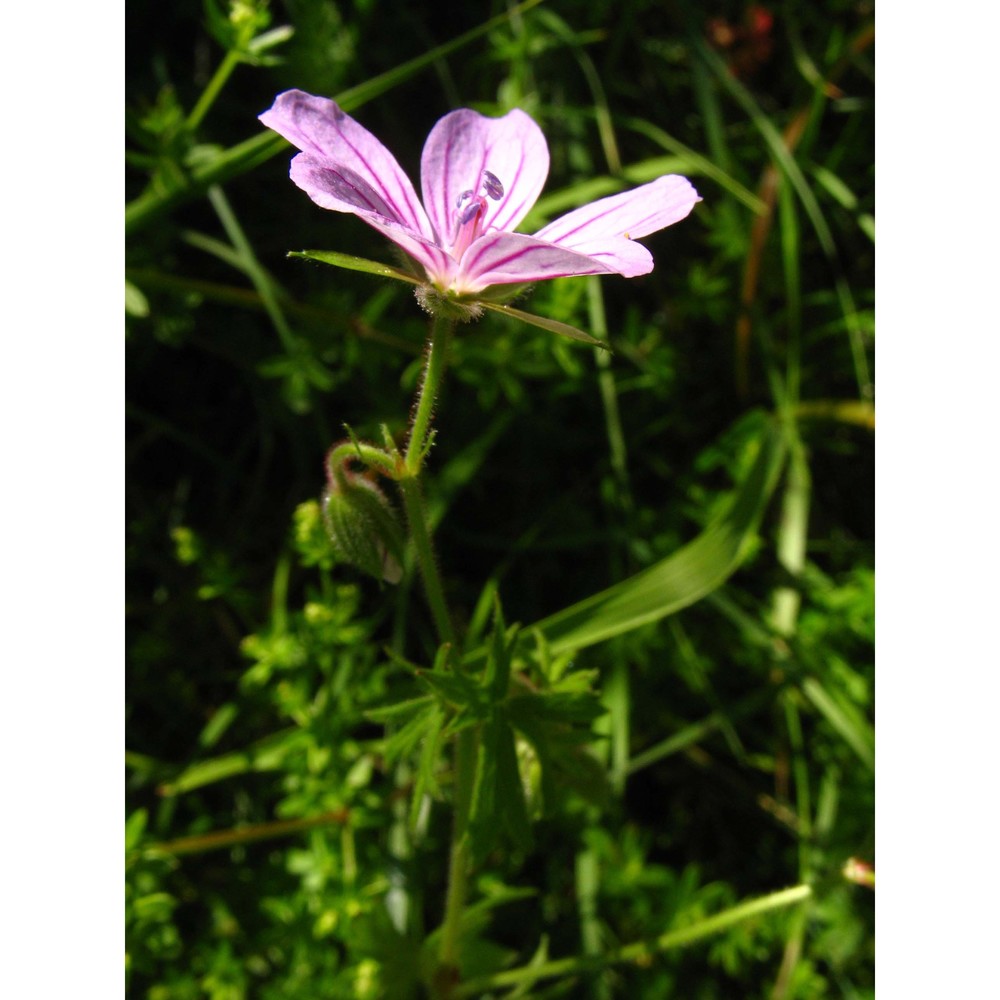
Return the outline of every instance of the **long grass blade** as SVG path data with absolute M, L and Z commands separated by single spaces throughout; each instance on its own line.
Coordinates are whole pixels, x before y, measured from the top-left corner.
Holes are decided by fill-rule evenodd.
M 781 430 L 775 425 L 763 436 L 755 463 L 726 515 L 677 552 L 634 576 L 537 623 L 534 628 L 543 635 L 553 654 L 586 647 L 658 620 L 694 603 L 715 589 L 737 569 L 755 530 L 784 461 L 785 443 Z

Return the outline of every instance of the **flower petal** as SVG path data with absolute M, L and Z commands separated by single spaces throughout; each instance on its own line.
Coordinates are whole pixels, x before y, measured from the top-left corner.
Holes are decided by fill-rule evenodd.
M 695 189 L 686 178 L 678 175 L 667 175 L 635 189 L 598 200 L 573 211 L 553 221 L 535 234 L 537 238 L 575 249 L 590 248 L 604 240 L 619 238 L 634 239 L 653 233 L 685 218 L 700 199 Z
M 455 292 L 466 293 L 478 292 L 490 285 L 529 282 L 573 275 L 612 273 L 619 269 L 610 261 L 587 255 L 521 234 L 494 232 L 482 237 L 470 246 L 462 258 L 455 281 Z M 652 260 L 645 248 L 622 239 L 623 242 L 644 252 L 649 259 L 648 271 L 652 266 Z
M 334 101 L 295 90 L 279 94 L 271 109 L 258 116 L 262 123 L 277 132 L 305 153 L 313 163 L 337 174 L 341 179 L 323 185 L 327 200 L 336 190 L 339 207 L 329 203 L 323 206 L 346 212 L 373 212 L 433 240 L 433 231 L 412 184 L 391 153 L 369 132 L 339 108 Z M 293 174 L 293 179 L 312 196 L 313 192 L 303 186 Z M 300 177 L 307 181 L 309 174 L 301 170 Z
M 354 214 L 386 236 L 422 265 L 435 280 L 441 283 L 449 281 L 455 268 L 453 259 L 430 238 L 422 235 L 407 224 L 395 220 L 385 212 L 383 199 L 366 182 L 348 169 L 318 158 L 311 153 L 300 153 L 292 159 L 290 175 L 294 183 L 307 193 L 314 202 L 324 208 Z
M 448 113 L 434 126 L 424 146 L 421 163 L 421 180 L 424 203 L 442 246 L 453 244 L 457 201 L 464 191 L 480 192 L 484 170 L 488 170 L 499 180 L 505 192 L 499 200 L 488 199 L 482 229 L 512 230 L 536 202 L 545 182 L 549 166 L 549 155 L 546 140 L 536 123 L 524 112 L 516 109 L 501 118 L 488 118 L 468 108 Z

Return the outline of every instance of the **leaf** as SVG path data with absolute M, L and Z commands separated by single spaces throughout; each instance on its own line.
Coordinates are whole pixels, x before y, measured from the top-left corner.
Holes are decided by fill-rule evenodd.
M 479 300 L 479 305 L 486 309 L 552 332 L 564 337 L 610 351 L 610 346 L 605 342 L 567 324 L 520 310 L 508 305 L 483 300 Z
M 497 774 L 501 721 L 495 716 L 482 726 L 468 824 L 471 852 L 475 863 L 481 863 L 496 842 L 498 833 L 496 821 L 497 803 Z
M 726 514 L 677 552 L 626 580 L 542 620 L 532 627 L 543 635 L 553 656 L 571 649 L 581 649 L 661 619 L 694 603 L 720 586 L 740 565 L 780 472 L 785 456 L 785 442 L 780 428 L 773 423 L 763 437 L 755 463 Z
M 438 792 L 438 785 L 435 773 L 439 758 L 442 733 L 445 721 L 445 712 L 437 705 L 423 740 L 419 757 L 417 775 L 412 796 L 409 820 L 410 830 L 415 830 L 418 825 L 422 803 L 425 796 L 436 796 Z
M 134 850 L 139 844 L 142 838 L 146 828 L 148 819 L 147 809 L 141 808 L 131 814 L 126 821 L 125 830 L 125 848 L 126 852 Z
M 531 849 L 531 834 L 523 786 L 518 765 L 514 733 L 501 712 L 497 711 L 482 729 L 475 781 L 469 819 L 469 830 L 472 854 L 477 864 L 481 863 L 497 843 L 501 831 L 505 832 L 515 846 L 523 850 Z
M 448 704 L 458 708 L 469 708 L 481 718 L 485 715 L 485 701 L 483 689 L 477 683 L 466 676 L 441 672 L 422 671 L 417 678 Z
M 608 711 L 594 693 L 566 693 L 558 692 L 520 695 L 509 700 L 504 708 L 509 712 L 514 725 L 518 726 L 521 720 L 536 720 L 570 725 L 577 724 L 587 725 Z
M 806 678 L 802 684 L 802 692 L 812 704 L 853 750 L 870 771 L 874 771 L 874 736 L 871 726 L 856 710 L 841 699 L 837 699 L 814 678 Z
M 364 715 L 370 720 L 378 722 L 384 722 L 398 717 L 412 714 L 432 703 L 434 699 L 432 695 L 424 695 L 402 701 L 365 710 Z
M 148 301 L 142 291 L 135 285 L 126 279 L 125 284 L 125 311 L 130 315 L 140 318 L 149 316 L 149 306 Z
M 431 731 L 434 727 L 440 725 L 440 710 L 437 704 L 434 704 L 420 712 L 387 739 L 385 747 L 385 758 L 388 765 L 410 754 L 414 749 Z
M 491 703 L 497 705 L 506 698 L 510 681 L 511 669 L 511 658 L 517 635 L 517 626 L 512 626 L 511 630 L 506 630 L 499 597 L 495 597 L 494 624 L 489 653 L 483 683 L 488 692 Z
M 304 250 L 299 252 L 288 252 L 287 257 L 309 259 L 341 268 L 373 274 L 382 277 L 389 277 L 416 285 L 422 284 L 418 279 L 402 270 L 394 267 L 364 258 L 333 251 Z
M 186 768 L 172 781 L 160 786 L 159 791 L 165 798 L 185 793 L 197 788 L 244 773 L 278 770 L 282 768 L 288 755 L 307 746 L 311 738 L 309 733 L 299 729 L 291 729 L 274 735 L 245 750 L 198 762 Z
M 532 834 L 527 812 L 524 789 L 518 764 L 514 732 L 505 721 L 501 721 L 497 745 L 496 804 L 502 826 L 516 847 L 526 851 L 532 847 Z

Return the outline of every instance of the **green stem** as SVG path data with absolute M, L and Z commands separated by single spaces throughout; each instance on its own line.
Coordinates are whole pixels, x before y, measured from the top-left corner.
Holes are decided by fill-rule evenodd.
M 457 737 L 455 756 L 454 822 L 449 867 L 449 876 L 440 957 L 441 967 L 457 977 L 462 916 L 468 887 L 469 860 L 469 846 L 467 832 L 478 746 L 477 728 L 465 728 Z
M 653 940 L 633 943 L 595 957 L 579 956 L 547 962 L 471 979 L 455 988 L 451 995 L 455 998 L 476 996 L 497 989 L 514 986 L 529 985 L 541 979 L 572 976 L 602 968 L 608 965 L 648 960 L 653 954 L 690 944 L 728 929 L 744 921 L 769 911 L 797 904 L 809 898 L 812 893 L 811 886 L 803 884 L 745 902 L 690 926 L 666 933 Z
M 229 50 L 187 119 L 186 125 L 189 131 L 194 132 L 201 122 L 230 76 L 242 59 L 235 50 Z
M 427 350 L 425 367 L 414 412 L 406 454 L 406 468 L 410 475 L 415 477 L 419 475 L 427 446 L 427 441 L 434 405 L 447 363 L 447 354 L 454 328 L 454 321 L 436 316 L 432 322 L 430 338 Z
M 348 441 L 338 446 L 330 452 L 327 458 L 327 467 L 330 474 L 334 475 L 336 471 L 346 461 L 354 459 L 362 462 L 370 467 L 376 467 L 382 469 L 387 475 L 395 475 L 396 467 L 393 457 L 377 447 L 360 442 Z
M 454 644 L 455 637 L 434 555 L 430 532 L 419 477 L 427 448 L 434 405 L 446 366 L 448 349 L 454 326 L 454 321 L 435 317 L 432 324 L 423 374 L 414 409 L 414 414 L 404 461 L 404 471 L 399 481 L 418 563 L 424 583 L 426 594 L 441 642 Z
M 455 638 L 435 558 L 419 481 L 416 477 L 408 476 L 399 480 L 399 484 L 405 506 L 410 532 L 424 584 L 426 596 L 434 619 L 440 642 L 454 644 Z

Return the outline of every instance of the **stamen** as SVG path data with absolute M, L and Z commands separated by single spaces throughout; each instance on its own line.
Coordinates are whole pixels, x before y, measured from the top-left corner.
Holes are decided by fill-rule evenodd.
M 464 225 L 471 221 L 483 208 L 485 203 L 481 199 L 475 198 L 461 211 L 458 217 L 458 221 L 459 225 Z
M 482 175 L 482 187 L 487 195 L 494 201 L 499 201 L 504 195 L 504 188 L 501 182 L 492 172 L 484 169 Z
M 504 196 L 504 187 L 496 175 L 484 168 L 480 174 L 477 190 L 465 190 L 460 193 L 455 203 L 454 232 L 450 254 L 458 260 L 469 246 L 482 235 L 484 221 L 487 214 L 488 204 L 487 197 L 495 201 L 500 201 Z

